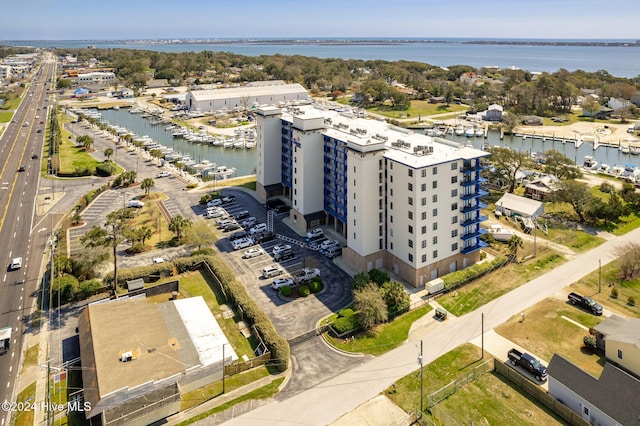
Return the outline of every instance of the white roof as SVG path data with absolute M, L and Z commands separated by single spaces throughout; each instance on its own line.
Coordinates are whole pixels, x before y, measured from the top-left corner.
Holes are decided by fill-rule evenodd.
M 544 212 L 544 204 L 538 201 L 510 193 L 505 193 L 496 203 L 496 207 L 500 207 L 502 209 L 506 209 L 517 212 L 523 215 L 523 216 L 536 217 Z
M 233 360 L 239 359 L 204 300 L 201 296 L 176 300 L 173 302 L 178 313 L 182 320 L 194 346 L 198 354 L 201 364 L 204 366 L 216 363 L 222 362 L 223 358 L 223 350 L 226 360 L 230 357 Z
M 224 88 L 209 90 L 196 90 L 189 92 L 196 101 L 204 101 L 220 99 L 239 98 L 246 97 L 253 98 L 266 95 L 297 94 L 307 94 L 307 91 L 299 84 L 281 84 L 258 86 L 246 86 L 230 88 Z

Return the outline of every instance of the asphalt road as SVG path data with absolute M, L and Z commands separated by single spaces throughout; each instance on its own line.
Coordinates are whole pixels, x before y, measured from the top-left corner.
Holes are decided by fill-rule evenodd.
M 11 346 L 10 351 L 0 357 L 0 401 L 15 401 L 15 382 L 18 371 L 24 334 L 28 331 L 28 324 L 32 310 L 36 302 L 43 256 L 51 229 L 41 223 L 37 216 L 36 199 L 39 184 L 41 155 L 44 144 L 45 128 L 48 110 L 41 107 L 50 104 L 44 100 L 49 96 L 45 89 L 52 85 L 51 81 L 55 68 L 55 60 L 51 57 L 41 66 L 36 67 L 32 81 L 13 117 L 0 140 L 0 243 L 3 247 L 0 262 L 6 268 L 0 279 L 0 327 L 10 326 L 12 330 Z M 22 268 L 15 270 L 8 270 L 11 259 L 22 256 Z M 2 411 L 0 415 L 0 426 L 8 422 L 10 413 Z M 35 153 L 39 158 L 31 159 Z M 17 170 L 24 165 L 24 171 Z

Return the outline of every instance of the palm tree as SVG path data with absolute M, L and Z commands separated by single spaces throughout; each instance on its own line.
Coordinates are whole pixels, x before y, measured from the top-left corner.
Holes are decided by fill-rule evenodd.
M 173 217 L 170 222 L 168 226 L 169 230 L 175 234 L 178 239 L 181 239 L 183 233 L 187 228 L 191 226 L 192 222 L 190 219 L 186 218 L 181 215 L 176 215 L 178 216 Z
M 508 244 L 509 248 L 511 251 L 511 255 L 514 260 L 517 256 L 517 252 L 520 247 L 521 249 L 523 245 L 523 241 L 519 236 L 515 235 L 509 239 Z
M 106 148 L 103 153 L 106 158 L 107 161 L 109 161 L 111 156 L 113 155 L 114 151 L 112 148 Z
M 151 188 L 155 185 L 154 180 L 151 178 L 145 178 L 141 183 L 141 190 L 142 188 L 145 192 L 145 196 L 148 196 Z

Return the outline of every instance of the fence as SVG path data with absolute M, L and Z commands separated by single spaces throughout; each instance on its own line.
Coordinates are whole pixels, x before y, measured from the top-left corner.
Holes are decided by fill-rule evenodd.
M 427 409 L 430 409 L 454 393 L 460 388 L 475 380 L 484 374 L 493 370 L 495 362 L 493 358 L 492 358 L 479 365 L 473 368 L 473 369 L 442 388 L 426 397 Z
M 320 335 L 331 329 L 332 329 L 330 324 L 323 324 L 313 329 L 288 339 L 288 342 L 291 347 L 295 346 L 315 337 Z

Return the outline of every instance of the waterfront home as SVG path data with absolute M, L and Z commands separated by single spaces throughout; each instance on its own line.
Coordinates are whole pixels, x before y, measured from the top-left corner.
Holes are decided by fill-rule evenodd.
M 558 185 L 560 181 L 556 176 L 542 176 L 531 181 L 525 185 L 525 196 L 532 199 L 542 201 L 548 201 L 554 192 L 558 189 Z
M 483 119 L 486 121 L 498 122 L 501 121 L 503 113 L 503 107 L 497 104 L 493 104 L 488 107 L 487 111 L 483 114 Z
M 607 106 L 615 111 L 628 107 L 630 105 L 630 101 L 625 99 L 619 98 L 612 98 L 608 100 Z

